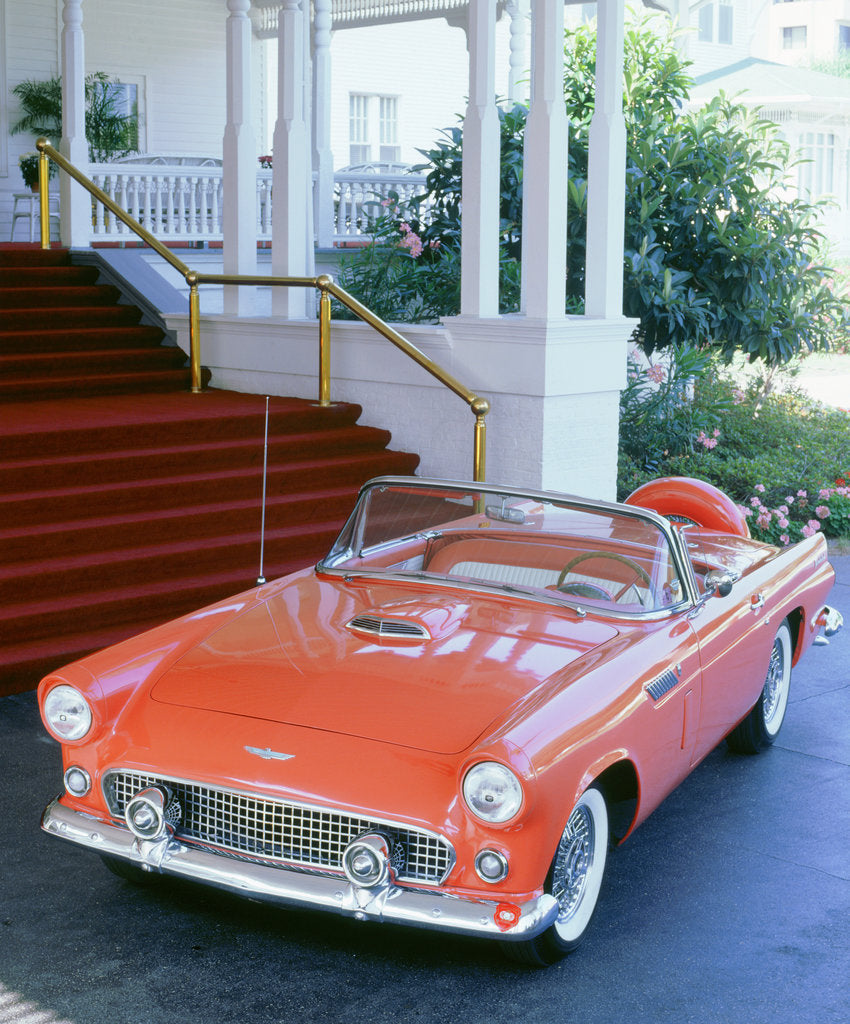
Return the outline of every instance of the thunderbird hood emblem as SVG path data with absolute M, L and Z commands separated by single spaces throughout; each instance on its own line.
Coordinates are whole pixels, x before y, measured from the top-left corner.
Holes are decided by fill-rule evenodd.
M 269 748 L 263 749 L 247 745 L 243 748 L 249 753 L 265 760 L 270 760 L 272 759 L 284 761 L 292 758 L 295 756 L 287 753 L 274 751 Z

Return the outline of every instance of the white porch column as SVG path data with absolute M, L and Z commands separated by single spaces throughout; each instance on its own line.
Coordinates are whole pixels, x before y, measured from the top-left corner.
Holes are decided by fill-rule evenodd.
M 589 149 L 585 311 L 587 316 L 617 317 L 623 314 L 623 269 L 625 201 L 626 132 L 623 111 L 623 66 L 624 0 L 597 0 L 597 30 L 595 108 L 589 132 Z
M 488 0 L 470 0 L 468 41 L 469 53 L 469 101 L 463 127 L 461 267 L 461 315 L 492 317 L 499 313 L 499 240 L 500 127 L 495 100 L 495 6 Z
M 330 50 L 332 26 L 332 0 L 314 0 L 312 101 L 313 143 L 313 166 L 317 175 L 314 187 L 314 226 L 319 248 L 331 248 L 333 244 L 334 224 L 334 178 L 333 155 L 330 144 L 331 134 L 331 57 Z
M 226 65 L 227 117 L 223 142 L 223 267 L 226 274 L 256 275 L 257 269 L 257 170 L 256 147 L 252 121 L 251 59 L 252 29 L 248 14 L 251 5 L 250 0 L 227 0 L 229 15 L 226 26 Z M 251 294 L 247 289 L 236 286 L 224 286 L 223 312 L 237 314 L 250 308 Z
M 62 61 L 61 75 L 62 83 L 62 138 L 57 147 L 66 158 L 85 174 L 88 169 L 88 148 L 85 135 L 85 72 L 82 0 L 63 0 L 63 27 L 61 39 Z M 60 235 L 63 246 L 88 247 L 90 239 L 92 218 L 90 195 L 63 172 L 60 176 Z M 54 144 L 59 140 L 49 140 Z
M 510 19 L 509 67 L 508 99 L 514 103 L 522 102 L 527 97 L 527 85 L 525 81 L 528 71 L 527 50 L 526 46 L 527 36 L 528 0 L 509 0 L 506 9 Z
M 568 122 L 563 92 L 564 30 L 563 0 L 535 0 L 532 11 L 532 45 L 531 100 L 524 141 L 522 267 L 522 311 L 529 318 L 562 319 L 565 314 Z
M 279 13 L 278 36 L 278 115 L 273 138 L 273 179 L 274 199 L 272 213 L 272 273 L 276 276 L 305 276 L 309 273 L 307 254 L 308 204 L 312 202 L 309 141 L 304 109 L 305 41 L 305 26 L 302 0 L 284 0 Z M 272 310 L 277 315 L 294 319 L 305 317 L 314 300 L 313 294 L 303 288 L 274 288 L 272 292 Z

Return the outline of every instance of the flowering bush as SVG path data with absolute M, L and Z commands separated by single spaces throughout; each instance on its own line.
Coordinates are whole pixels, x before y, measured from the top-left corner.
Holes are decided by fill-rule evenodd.
M 767 488 L 762 484 L 756 484 L 754 489 L 757 493 L 740 509 L 748 517 L 751 534 L 756 539 L 779 546 L 786 546 L 821 531 L 834 536 L 850 536 L 850 490 L 845 477 L 838 477 L 834 486 L 819 489 L 817 497 L 813 499 L 805 489 L 799 489 L 796 494 L 786 495 L 782 503 L 772 508 L 764 504 L 761 497 Z
M 623 397 L 628 400 L 622 410 L 618 488 L 621 499 L 652 476 L 689 475 L 712 483 L 730 495 L 745 512 L 753 537 L 781 547 L 821 531 L 825 536 L 850 538 L 850 425 L 850 414 L 824 407 L 794 390 L 766 395 L 757 381 L 744 388 L 722 368 L 710 360 L 691 382 L 688 401 L 667 402 L 667 421 L 653 413 L 653 407 L 664 400 L 648 369 L 630 365 L 630 379 Z
M 434 322 L 444 315 L 450 315 L 459 311 L 460 293 L 459 255 L 452 246 L 444 245 L 436 237 L 425 243 L 414 206 L 403 208 L 396 192 L 390 191 L 387 196 L 364 205 L 370 219 L 367 226 L 371 241 L 341 260 L 338 283 L 384 320 L 398 322 Z M 340 320 L 355 317 L 341 305 L 334 302 L 334 316 Z
M 258 157 L 258 161 L 263 169 L 271 169 L 273 165 L 273 159 L 272 155 L 262 155 Z

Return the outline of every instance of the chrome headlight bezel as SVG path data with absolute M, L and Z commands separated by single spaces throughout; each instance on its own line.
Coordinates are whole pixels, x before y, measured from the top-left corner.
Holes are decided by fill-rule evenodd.
M 42 711 L 44 722 L 51 735 L 61 743 L 73 743 L 84 739 L 90 731 L 94 720 L 92 708 L 88 701 L 78 689 L 65 683 L 60 683 L 50 689 L 43 700 Z
M 462 791 L 465 807 L 478 819 L 488 824 L 503 825 L 516 818 L 522 810 L 525 802 L 523 787 L 517 775 L 505 765 L 496 761 L 481 761 L 469 768 L 463 778 Z

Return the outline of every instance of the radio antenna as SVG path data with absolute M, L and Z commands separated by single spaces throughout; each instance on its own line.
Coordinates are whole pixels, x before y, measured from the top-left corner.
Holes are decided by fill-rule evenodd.
M 268 441 L 269 407 L 269 397 L 266 395 L 263 459 L 262 497 L 261 510 L 260 554 L 259 565 L 259 574 L 256 582 L 258 586 L 266 583 L 264 572 L 264 544 L 266 505 L 267 482 Z

